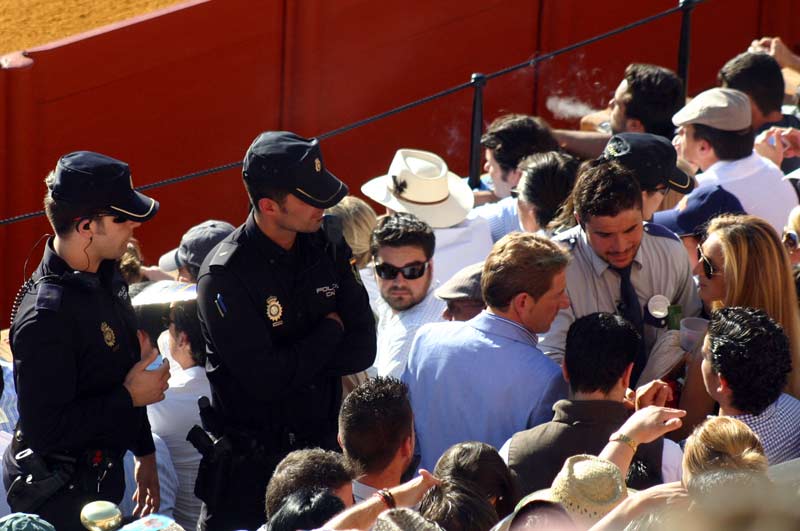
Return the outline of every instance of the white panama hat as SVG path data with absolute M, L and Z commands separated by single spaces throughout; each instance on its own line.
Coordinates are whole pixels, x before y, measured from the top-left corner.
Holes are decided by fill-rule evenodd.
M 449 170 L 444 160 L 434 153 L 410 149 L 401 149 L 396 152 L 387 174 L 375 178 L 362 185 L 361 190 L 366 196 L 393 211 L 411 213 L 434 228 L 444 228 L 456 225 L 465 219 L 474 204 L 474 196 L 467 183 L 460 177 Z

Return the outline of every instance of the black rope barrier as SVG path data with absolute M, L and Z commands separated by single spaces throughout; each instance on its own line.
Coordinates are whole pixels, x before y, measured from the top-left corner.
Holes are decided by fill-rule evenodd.
M 321 134 L 315 137 L 321 141 L 386 118 L 475 86 L 480 83 L 482 87 L 488 81 L 537 64 L 574 50 L 644 25 L 681 11 L 685 9 L 683 4 L 688 0 L 681 0 L 681 4 L 676 7 L 620 27 L 602 34 L 536 57 L 532 59 L 477 78 L 473 76 L 470 81 L 425 97 Z M 237 161 L 137 187 L 136 190 L 143 191 L 174 184 L 242 166 L 241 161 Z M 44 209 L 14 216 L 0 220 L 0 226 L 8 225 L 44 215 Z M 471 166 L 475 164 L 471 159 Z M 698 4 L 698 0 L 693 1 Z

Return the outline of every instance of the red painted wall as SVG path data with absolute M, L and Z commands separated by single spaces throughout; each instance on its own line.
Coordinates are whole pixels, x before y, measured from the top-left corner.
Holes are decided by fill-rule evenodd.
M 241 159 L 251 140 L 262 130 L 282 128 L 313 136 L 468 81 L 472 72 L 492 72 L 672 7 L 678 0 L 587 2 L 583 0 L 385 0 L 303 0 L 196 0 L 164 11 L 5 58 L 0 73 L 0 218 L 40 209 L 44 177 L 61 154 L 80 148 L 101 151 L 131 163 L 136 186 Z M 542 64 L 536 79 L 532 67 L 489 82 L 485 92 L 485 121 L 505 112 L 536 112 L 554 121 L 545 104 L 548 96 L 574 97 L 597 109 L 605 105 L 628 62 L 653 62 L 676 68 L 680 16 L 673 16 Z M 464 91 L 323 142 L 327 165 L 357 192 L 361 182 L 385 172 L 397 147 L 425 148 L 441 154 L 458 174 L 467 172 L 472 91 Z M 800 27 L 788 23 L 800 16 L 800 4 L 792 0 L 709 0 L 695 9 L 690 80 L 692 94 L 713 84 L 717 68 L 760 34 L 779 33 L 792 45 L 800 41 Z M 136 232 L 150 261 L 175 245 L 186 228 L 207 218 L 222 218 L 238 224 L 247 212 L 239 171 L 233 170 L 151 191 L 163 206 L 158 216 Z M 6 254 L 0 265 L 0 325 L 5 326 L 11 300 L 23 277 L 22 266 L 35 241 L 50 228 L 44 218 L 0 227 L 0 242 Z M 39 260 L 41 248 L 31 253 L 28 275 Z

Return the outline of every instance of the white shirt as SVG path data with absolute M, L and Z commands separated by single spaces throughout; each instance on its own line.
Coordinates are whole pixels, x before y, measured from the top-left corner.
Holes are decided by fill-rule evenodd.
M 786 223 L 789 213 L 793 207 L 798 205 L 798 197 L 794 187 L 784 176 L 780 168 L 767 159 L 754 152 L 750 156 L 737 160 L 718 161 L 697 176 L 698 187 L 713 185 L 719 185 L 739 199 L 746 213 L 760 217 L 768 221 L 780 235 Z
M 489 222 L 472 211 L 464 221 L 452 227 L 434 229 L 434 234 L 436 239 L 434 257 L 434 280 L 442 285 L 456 273 L 468 265 L 484 261 L 491 250 L 493 245 Z
M 432 283 L 426 296 L 420 303 L 407 310 L 395 312 L 380 296 L 375 309 L 378 316 L 377 333 L 377 352 L 373 370 L 368 370 L 369 376 L 389 376 L 400 378 L 405 369 L 412 342 L 418 329 L 424 324 L 441 321 L 446 304 L 441 300 L 435 297 L 433 292 L 437 283 Z
M 200 512 L 201 502 L 194 494 L 194 487 L 201 456 L 197 450 L 186 439 L 187 434 L 195 424 L 201 425 L 197 401 L 200 396 L 211 397 L 210 386 L 204 368 L 195 366 L 184 370 L 175 361 L 170 367 L 169 387 L 163 401 L 147 406 L 152 431 L 163 439 L 167 446 L 177 475 L 178 485 L 175 502 L 174 515 L 175 521 L 186 529 L 194 529 Z

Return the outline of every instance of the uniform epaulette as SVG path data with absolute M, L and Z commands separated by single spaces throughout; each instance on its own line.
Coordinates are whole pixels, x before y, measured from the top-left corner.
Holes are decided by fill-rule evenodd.
M 61 284 L 49 281 L 39 283 L 37 293 L 35 308 L 37 310 L 48 310 L 58 312 L 60 309 L 63 293 L 63 287 Z
M 225 267 L 238 249 L 238 242 L 226 240 L 221 242 L 217 248 L 214 255 L 209 263 L 209 267 Z
M 648 233 L 649 235 L 658 237 L 674 239 L 675 240 L 680 241 L 680 238 L 673 232 L 667 228 L 661 225 L 654 223 L 649 222 L 644 224 L 644 231 Z
M 551 239 L 562 247 L 570 251 L 574 249 L 578 242 L 578 236 L 575 234 L 568 235 L 566 232 L 556 235 Z

